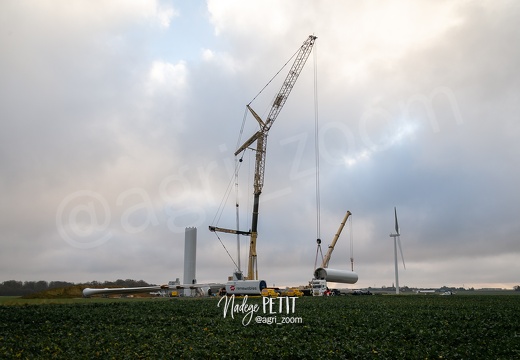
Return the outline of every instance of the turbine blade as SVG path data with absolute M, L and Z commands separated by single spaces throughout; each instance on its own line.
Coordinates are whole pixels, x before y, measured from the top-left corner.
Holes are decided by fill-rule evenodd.
M 402 249 L 400 238 L 400 236 L 398 236 L 397 239 L 398 245 L 400 252 L 401 257 L 403 264 L 404 269 L 406 269 L 404 258 L 403 254 Z
M 399 229 L 398 222 L 397 218 L 396 207 L 394 207 L 395 221 L 395 226 L 396 234 L 399 234 Z

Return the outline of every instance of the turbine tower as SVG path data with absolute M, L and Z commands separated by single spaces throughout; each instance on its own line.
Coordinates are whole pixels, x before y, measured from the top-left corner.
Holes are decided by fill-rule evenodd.
M 395 223 L 395 229 L 396 233 L 394 234 L 389 234 L 391 235 L 389 236 L 394 238 L 394 249 L 395 271 L 395 281 L 396 295 L 400 294 L 399 293 L 399 287 L 398 266 L 398 262 L 397 247 L 398 245 L 404 269 L 406 269 L 403 254 L 400 240 L 400 236 L 398 223 L 397 216 L 396 207 L 394 207 Z

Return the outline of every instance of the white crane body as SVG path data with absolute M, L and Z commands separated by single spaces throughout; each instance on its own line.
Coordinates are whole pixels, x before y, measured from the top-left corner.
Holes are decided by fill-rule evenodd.
M 315 269 L 313 278 L 310 282 L 313 296 L 322 296 L 328 293 L 327 281 L 332 282 L 353 284 L 358 281 L 358 275 L 354 271 L 334 269 L 327 268 L 337 242 L 346 223 L 352 212 L 347 211 L 329 247 L 327 252 L 323 258 L 320 268 Z M 321 245 L 321 240 L 318 239 L 318 249 Z

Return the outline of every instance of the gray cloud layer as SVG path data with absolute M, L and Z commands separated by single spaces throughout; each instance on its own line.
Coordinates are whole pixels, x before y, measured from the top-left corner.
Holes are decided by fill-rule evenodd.
M 355 264 L 360 280 L 357 286 L 390 285 L 393 280 L 393 245 L 388 234 L 393 231 L 393 206 L 398 208 L 407 270 L 402 273 L 401 284 L 412 286 L 511 286 L 517 284 L 519 269 L 517 166 L 519 127 L 518 27 L 514 24 L 520 9 L 515 2 L 396 2 L 391 4 L 336 2 L 202 2 L 174 9 L 161 2 L 141 1 L 130 7 L 116 1 L 97 6 L 86 1 L 75 7 L 67 3 L 4 1 L 0 7 L 0 74 L 0 188 L 3 199 L 0 206 L 0 279 L 81 281 L 132 278 L 160 283 L 182 276 L 183 234 L 185 226 L 199 227 L 198 281 L 224 281 L 235 267 L 218 241 L 206 228 L 211 224 L 232 173 L 234 152 L 245 106 L 309 35 L 316 34 L 320 137 L 321 237 L 327 245 L 347 209 L 354 214 L 333 255 L 330 267 L 349 268 L 349 237 L 353 235 Z M 303 284 L 311 278 L 314 261 L 316 230 L 315 222 L 313 65 L 311 57 L 270 134 L 264 192 L 262 196 L 258 248 L 260 274 L 271 284 Z M 243 228 L 250 213 L 252 157 L 247 153 L 243 164 L 240 185 Z M 270 86 L 252 106 L 262 115 L 278 88 Z M 218 225 L 229 228 L 235 225 L 233 194 Z M 235 237 L 220 236 L 231 254 L 235 257 Z M 243 139 L 256 130 L 253 118 L 247 118 Z M 244 238 L 242 263 L 246 262 L 247 242 Z

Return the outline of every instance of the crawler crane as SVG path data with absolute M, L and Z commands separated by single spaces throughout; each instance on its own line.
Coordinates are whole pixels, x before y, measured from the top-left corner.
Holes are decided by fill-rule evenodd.
M 251 230 L 249 231 L 241 231 L 210 226 L 208 230 L 250 236 L 249 258 L 248 259 L 247 280 L 258 280 L 257 255 L 256 246 L 258 226 L 259 203 L 264 181 L 266 150 L 268 132 L 282 109 L 292 89 L 310 54 L 317 36 L 310 35 L 300 48 L 293 64 L 280 90 L 275 98 L 269 113 L 265 120 L 260 117 L 248 104 L 247 108 L 259 124 L 259 130 L 239 147 L 235 152 L 235 156 L 237 156 L 256 142 L 255 174 L 254 175 L 254 195 Z

